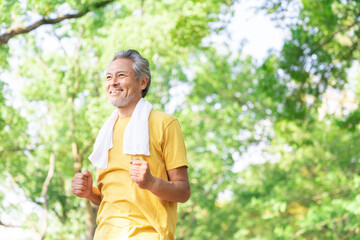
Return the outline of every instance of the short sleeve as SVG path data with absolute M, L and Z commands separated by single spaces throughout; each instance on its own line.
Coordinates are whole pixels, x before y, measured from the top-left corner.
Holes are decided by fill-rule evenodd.
M 174 118 L 174 120 L 170 122 L 167 126 L 164 131 L 163 140 L 164 141 L 163 158 L 167 170 L 169 170 L 184 166 L 188 167 L 187 159 L 186 154 L 186 149 L 184 140 L 180 124 L 178 120 Z

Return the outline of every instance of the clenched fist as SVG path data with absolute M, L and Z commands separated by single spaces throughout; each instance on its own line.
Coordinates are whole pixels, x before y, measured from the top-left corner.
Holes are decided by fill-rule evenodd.
M 152 184 L 154 183 L 155 179 L 151 174 L 149 166 L 147 162 L 134 158 L 136 159 L 131 160 L 130 163 L 131 165 L 130 170 L 130 174 L 131 180 L 137 184 L 140 188 L 146 189 L 150 189 Z
M 73 194 L 79 197 L 88 198 L 92 190 L 93 181 L 92 174 L 87 170 L 82 173 L 76 173 L 72 181 L 71 189 Z

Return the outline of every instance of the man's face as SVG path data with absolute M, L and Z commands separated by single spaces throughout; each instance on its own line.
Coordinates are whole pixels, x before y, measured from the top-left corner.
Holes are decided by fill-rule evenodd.
M 127 59 L 117 59 L 110 63 L 106 73 L 106 81 L 105 86 L 107 94 L 108 99 L 111 104 L 116 107 L 124 107 L 128 106 L 132 103 L 137 102 L 142 96 L 142 91 L 145 87 L 143 81 L 138 82 L 136 78 L 136 74 L 132 67 L 134 61 Z

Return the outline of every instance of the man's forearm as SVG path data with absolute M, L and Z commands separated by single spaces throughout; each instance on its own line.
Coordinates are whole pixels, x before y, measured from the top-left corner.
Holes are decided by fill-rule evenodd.
M 100 205 L 101 199 L 101 194 L 99 190 L 97 190 L 99 189 L 93 186 L 92 189 L 91 193 L 90 194 L 87 198 L 94 204 L 96 205 Z
M 166 181 L 162 179 L 155 177 L 154 176 L 153 180 L 153 182 L 148 190 L 150 191 L 161 199 L 165 201 L 172 202 L 181 202 L 183 203 L 187 201 L 191 195 L 189 183 L 186 181 L 176 180 L 178 181 Z
M 167 174 L 169 178 L 169 181 L 161 179 L 156 177 L 151 174 L 149 166 L 147 162 L 137 159 L 133 159 L 130 163 L 131 165 L 129 173 L 132 181 L 136 183 L 140 188 L 149 190 L 150 191 L 161 199 L 165 201 L 172 202 L 186 202 L 189 198 L 191 194 L 190 186 L 187 171 L 187 166 L 183 166 L 173 169 L 167 170 Z

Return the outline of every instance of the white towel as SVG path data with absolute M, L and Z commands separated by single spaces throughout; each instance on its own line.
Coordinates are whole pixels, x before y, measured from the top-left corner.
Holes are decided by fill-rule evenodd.
M 127 125 L 124 133 L 123 142 L 123 153 L 133 155 L 150 155 L 149 148 L 149 136 L 148 121 L 149 115 L 152 109 L 152 104 L 145 100 L 146 99 L 141 98 L 137 104 Z M 116 109 L 107 120 L 101 128 L 96 138 L 93 151 L 89 157 L 89 159 L 92 163 L 95 166 L 102 169 L 107 169 L 108 157 L 108 152 L 113 146 L 112 138 L 113 130 L 114 125 L 118 117 L 118 113 Z

